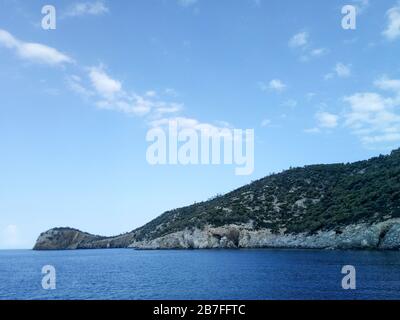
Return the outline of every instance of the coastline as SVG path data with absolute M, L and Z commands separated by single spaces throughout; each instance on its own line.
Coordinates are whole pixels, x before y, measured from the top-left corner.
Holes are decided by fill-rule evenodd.
M 400 219 L 391 219 L 386 221 L 374 224 L 361 223 L 347 226 L 339 229 L 322 231 L 312 234 L 307 233 L 293 234 L 286 234 L 285 230 L 275 233 L 268 229 L 254 230 L 248 225 L 228 225 L 220 227 L 207 226 L 202 229 L 187 229 L 152 239 L 136 240 L 135 232 L 125 234 L 120 236 L 107 238 L 88 234 L 75 229 L 62 228 L 50 230 L 40 235 L 34 249 L 39 251 L 46 250 L 106 249 L 119 248 L 127 248 L 139 250 L 153 250 L 228 249 L 304 249 L 337 250 L 400 250 Z

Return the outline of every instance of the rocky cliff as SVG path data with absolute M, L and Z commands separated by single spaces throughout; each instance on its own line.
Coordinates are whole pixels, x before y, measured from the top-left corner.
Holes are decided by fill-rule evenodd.
M 43 233 L 39 236 L 33 249 L 36 250 L 62 250 L 85 249 L 115 248 L 127 248 L 133 241 L 131 234 L 127 234 L 114 237 L 105 237 L 93 235 L 76 229 L 68 228 L 54 228 Z
M 217 228 L 207 227 L 202 230 L 197 229 L 191 230 L 186 230 L 167 235 L 153 240 L 134 242 L 128 247 L 139 249 L 204 249 L 227 248 L 290 248 L 313 249 L 396 249 L 400 249 L 400 219 L 396 219 L 372 225 L 361 224 L 348 226 L 340 230 L 324 231 L 320 231 L 315 234 L 310 234 L 306 233 L 296 234 L 272 233 L 270 229 L 256 230 L 243 226 L 231 225 Z
M 205 249 L 276 248 L 321 249 L 368 249 L 389 250 L 400 249 L 400 219 L 393 219 L 372 225 L 364 224 L 350 225 L 338 230 L 330 230 L 320 231 L 314 234 L 304 233 L 295 234 L 275 233 L 268 229 L 255 230 L 249 226 L 239 225 L 229 225 L 221 227 L 206 226 L 202 229 L 187 229 L 150 240 L 136 241 L 132 235 L 105 238 L 93 236 L 82 232 L 67 228 L 49 230 L 40 236 L 34 248 L 36 250 L 61 250 L 84 249 L 119 248 L 131 248 L 145 250 L 168 249 Z
M 186 207 L 168 211 L 144 226 L 133 231 L 116 237 L 104 237 L 88 234 L 75 229 L 63 228 L 52 229 L 40 235 L 34 249 L 40 250 L 111 248 L 162 249 L 250 248 L 308 248 L 331 249 L 400 249 L 400 150 L 396 150 L 389 155 L 349 164 L 320 165 L 291 169 L 278 174 L 274 174 L 224 195 Z

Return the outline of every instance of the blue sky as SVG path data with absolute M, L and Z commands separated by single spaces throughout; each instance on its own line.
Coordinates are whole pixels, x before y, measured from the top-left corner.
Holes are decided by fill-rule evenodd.
M 132 230 L 169 209 L 186 205 L 226 192 L 270 173 L 296 166 L 318 163 L 349 162 L 368 158 L 398 147 L 400 141 L 400 3 L 393 0 L 300 1 L 288 0 L 227 0 L 47 1 L 0 0 L 0 248 L 30 248 L 40 232 L 56 226 L 75 227 L 95 234 L 112 235 Z M 172 118 L 222 128 L 255 129 L 255 170 L 251 176 L 236 176 L 231 166 L 150 166 L 146 160 L 146 134 L 153 121 Z M 356 30 L 343 30 L 341 7 L 347 4 L 358 6 Z M 48 3 L 57 9 L 57 29 L 43 31 L 41 8 Z

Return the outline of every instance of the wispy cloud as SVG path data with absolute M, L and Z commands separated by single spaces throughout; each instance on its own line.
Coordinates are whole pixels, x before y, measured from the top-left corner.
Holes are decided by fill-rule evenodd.
M 313 49 L 310 51 L 310 55 L 314 57 L 317 57 L 327 54 L 329 50 L 325 48 L 316 48 L 318 49 Z
M 146 116 L 151 119 L 155 119 L 168 115 L 172 115 L 180 112 L 183 108 L 183 104 L 169 101 L 171 99 L 161 99 L 155 91 L 150 90 L 141 95 L 134 92 L 128 91 L 124 88 L 122 82 L 110 76 L 105 70 L 103 66 L 92 67 L 88 68 L 82 67 L 77 64 L 79 73 L 66 76 L 66 83 L 69 89 L 78 94 L 86 99 L 90 99 L 98 108 L 112 110 L 139 116 Z M 8 49 L 15 51 L 20 58 L 33 62 L 51 65 L 63 65 L 69 63 L 76 63 L 70 57 L 51 47 L 41 44 L 21 41 L 5 30 L 0 29 L 0 45 Z M 172 89 L 168 89 L 165 93 L 159 94 L 170 96 L 177 93 Z
M 278 92 L 280 92 L 284 91 L 287 87 L 287 85 L 280 80 L 278 79 L 273 79 L 267 84 L 263 82 L 259 82 L 259 86 L 262 91 L 266 91 L 270 90 Z
M 109 8 L 106 5 L 105 1 L 97 0 L 99 1 L 85 2 L 79 2 L 74 4 L 69 7 L 65 13 L 65 16 L 75 17 L 79 16 L 92 15 L 96 16 L 105 14 L 109 12 Z
M 127 91 L 123 86 L 122 82 L 114 78 L 108 74 L 103 66 L 92 67 L 87 68 L 86 81 L 82 80 L 81 77 L 74 75 L 67 78 L 68 87 L 76 93 L 86 98 L 91 98 L 96 106 L 101 109 L 111 110 L 121 112 L 130 115 L 134 115 L 142 117 L 145 116 L 151 119 L 156 119 L 162 117 L 167 114 L 175 114 L 179 112 L 183 109 L 183 104 L 160 99 L 162 95 L 153 90 L 149 90 L 143 94 Z
M 318 127 L 323 128 L 327 128 L 331 129 L 337 127 L 339 118 L 337 115 L 331 113 L 325 112 L 318 112 L 315 116 L 316 119 L 318 123 Z
M 54 48 L 38 43 L 25 42 L 18 39 L 8 32 L 0 28 L 0 44 L 9 49 L 14 51 L 20 58 L 28 61 L 38 63 L 52 65 L 61 65 L 67 63 L 72 63 L 73 59 L 61 52 Z
M 174 124 L 179 130 L 189 129 L 198 131 L 205 136 L 216 137 L 226 136 L 228 138 L 235 138 L 231 136 L 231 132 L 232 126 L 229 124 L 224 122 L 224 123 L 219 122 L 218 124 L 214 124 L 200 121 L 196 119 L 183 116 L 177 117 L 167 117 L 154 120 L 149 122 L 150 127 L 154 129 L 156 128 L 163 129 L 167 128 L 170 124 Z
M 195 119 L 177 115 L 182 112 L 184 105 L 170 100 L 178 96 L 174 89 L 170 88 L 160 92 L 149 90 L 142 94 L 130 91 L 126 89 L 121 81 L 116 79 L 108 74 L 103 66 L 98 66 L 86 68 L 78 66 L 78 70 L 83 70 L 82 74 L 71 74 L 66 77 L 66 83 L 69 89 L 84 98 L 90 101 L 98 108 L 110 110 L 141 117 L 145 117 L 145 123 L 152 127 L 156 123 L 162 124 L 171 119 L 179 119 L 179 123 L 184 126 L 191 125 L 196 128 L 219 132 L 225 127 L 202 122 Z M 53 65 L 61 65 L 74 62 L 71 58 L 55 49 L 42 44 L 26 42 L 19 40 L 7 31 L 0 29 L 0 45 L 15 51 L 19 57 L 29 61 Z
M 345 78 L 350 77 L 352 73 L 350 64 L 346 65 L 340 62 L 338 62 L 333 69 L 333 72 L 331 72 L 327 74 L 324 76 L 325 80 L 328 80 L 333 78 L 336 76 L 340 78 Z
M 309 36 L 308 32 L 304 32 L 306 31 L 295 34 L 289 41 L 289 46 L 293 48 L 303 47 L 307 45 L 308 43 Z
M 329 53 L 329 49 L 322 47 L 314 47 L 310 38 L 310 34 L 305 31 L 296 34 L 290 39 L 288 44 L 290 48 L 300 50 L 301 55 L 300 57 L 300 61 L 307 62 L 313 59 L 321 57 Z
M 315 48 L 317 49 L 312 49 L 307 51 L 301 55 L 300 60 L 300 61 L 304 62 L 308 62 L 314 59 L 319 58 L 329 53 L 329 50 L 325 48 Z
M 388 91 L 392 91 L 399 94 L 400 96 L 400 80 L 396 79 L 391 79 L 386 75 L 384 75 L 378 79 L 374 82 L 374 85 L 380 89 Z
M 105 72 L 101 67 L 92 67 L 89 71 L 89 75 L 92 85 L 99 95 L 104 98 L 109 99 L 113 99 L 117 94 L 121 93 L 122 86 L 121 82 L 118 81 L 112 78 L 108 75 Z
M 385 38 L 391 41 L 393 41 L 399 38 L 400 38 L 400 5 L 396 5 L 398 6 L 393 7 L 387 11 L 386 15 L 387 17 L 387 24 L 386 28 L 382 33 Z
M 71 75 L 66 77 L 66 81 L 69 88 L 70 89 L 74 92 L 86 98 L 88 98 L 94 95 L 95 93 L 85 87 L 80 76 L 75 75 Z
M 261 127 L 267 127 L 273 122 L 269 119 L 263 119 L 261 123 Z
M 342 63 L 337 63 L 335 67 L 335 71 L 338 77 L 349 77 L 351 74 L 351 65 L 346 65 Z

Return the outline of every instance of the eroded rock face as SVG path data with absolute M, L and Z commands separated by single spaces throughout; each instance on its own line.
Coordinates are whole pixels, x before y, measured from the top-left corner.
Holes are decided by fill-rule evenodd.
M 240 235 L 240 232 L 237 226 L 227 226 L 225 227 L 217 228 L 207 227 L 202 230 L 197 229 L 191 230 L 186 230 L 167 235 L 153 240 L 147 241 L 134 242 L 128 247 L 139 249 L 205 249 L 209 248 L 213 249 L 220 248 L 237 248 Z
M 100 239 L 100 237 L 85 233 L 75 229 L 65 228 L 56 228 L 43 233 L 39 237 L 35 245 L 34 250 L 59 250 L 78 249 L 82 245 Z
M 133 242 L 129 247 L 139 249 L 192 249 L 235 248 L 290 248 L 313 249 L 400 249 L 400 221 L 395 219 L 373 225 L 361 224 L 348 226 L 340 230 L 334 231 L 322 231 L 312 235 L 306 234 L 275 234 L 268 230 L 252 230 L 242 226 L 229 225 L 229 226 L 217 228 L 207 227 L 202 230 L 197 229 L 181 231 L 148 241 Z
M 389 249 L 391 250 L 400 248 L 400 222 L 399 224 L 395 224 L 389 227 L 381 242 L 379 247 L 382 249 Z
M 385 222 L 374 224 L 357 224 L 348 226 L 339 230 L 321 231 L 315 234 L 285 234 L 284 230 L 277 234 L 268 229 L 254 230 L 250 224 L 244 225 L 229 225 L 222 227 L 207 226 L 202 229 L 187 229 L 150 240 L 136 241 L 134 232 L 116 237 L 101 237 L 82 232 L 74 229 L 64 228 L 52 229 L 40 235 L 34 248 L 36 250 L 60 250 L 83 249 L 116 248 L 129 248 L 149 250 L 158 249 L 216 249 L 239 248 L 288 248 L 311 249 L 369 249 L 396 250 L 400 249 L 400 219 L 392 219 Z

